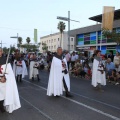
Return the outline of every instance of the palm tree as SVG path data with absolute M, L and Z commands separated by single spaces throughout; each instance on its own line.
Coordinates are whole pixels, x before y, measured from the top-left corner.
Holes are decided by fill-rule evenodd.
M 58 23 L 57 29 L 58 28 L 61 34 L 60 46 L 61 48 L 62 39 L 62 35 L 66 27 L 65 23 L 61 21 Z
M 22 37 L 18 37 L 18 42 L 17 46 L 19 49 L 22 43 Z
M 30 41 L 30 37 L 27 37 L 26 42 L 29 44 L 31 40 Z
M 28 45 L 27 44 L 27 49 L 29 52 L 29 44 L 31 40 L 30 41 L 30 37 L 27 37 L 26 41 Z
M 19 44 L 22 44 L 22 37 L 18 37 L 18 40 Z

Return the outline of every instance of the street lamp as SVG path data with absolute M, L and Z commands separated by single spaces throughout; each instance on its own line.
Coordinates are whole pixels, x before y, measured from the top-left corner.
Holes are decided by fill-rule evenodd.
M 68 49 L 70 52 L 70 21 L 79 22 L 81 21 L 71 20 L 70 17 L 70 11 L 68 11 L 68 17 L 65 17 L 57 16 L 57 19 L 65 21 L 68 21 Z
M 9 38 L 17 38 L 17 45 L 18 43 L 18 34 L 17 32 L 17 36 L 13 36 Z

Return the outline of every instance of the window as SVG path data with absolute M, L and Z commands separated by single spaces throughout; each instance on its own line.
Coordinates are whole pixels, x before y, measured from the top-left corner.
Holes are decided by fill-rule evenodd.
M 58 40 L 59 42 L 59 37 Z
M 73 45 L 71 45 L 71 49 L 73 49 Z
M 50 39 L 49 42 L 50 44 Z
M 73 38 L 71 38 L 71 41 L 73 41 Z
M 56 49 L 56 45 L 54 45 L 54 49 Z
M 54 39 L 54 43 L 56 40 L 57 39 Z

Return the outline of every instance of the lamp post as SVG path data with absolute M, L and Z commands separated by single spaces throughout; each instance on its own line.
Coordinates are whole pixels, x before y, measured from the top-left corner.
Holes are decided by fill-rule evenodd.
M 17 45 L 18 43 L 18 34 L 17 32 L 17 36 L 13 36 L 9 38 L 17 38 Z
M 68 17 L 65 17 L 57 16 L 57 19 L 65 21 L 68 21 L 68 51 L 70 51 L 70 21 L 79 22 L 81 21 L 71 20 L 70 17 L 70 11 L 68 11 Z

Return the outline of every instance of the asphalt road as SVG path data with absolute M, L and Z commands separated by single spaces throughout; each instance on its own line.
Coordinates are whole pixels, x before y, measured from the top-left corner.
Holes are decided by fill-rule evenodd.
M 23 81 L 22 83 L 18 83 L 19 94 L 22 107 L 11 114 L 7 113 L 2 114 L 1 112 L 0 115 L 0 120 L 120 120 L 120 85 L 114 86 L 116 85 L 108 84 L 104 88 L 105 92 L 99 92 L 93 89 L 91 85 L 91 81 L 83 79 L 71 77 L 71 92 L 74 97 L 72 98 L 66 98 L 64 95 L 60 97 L 49 97 L 46 95 L 46 91 L 47 87 L 49 73 L 46 71 L 40 71 L 40 75 L 41 81 L 36 81 L 38 80 L 30 81 L 27 76 Z

